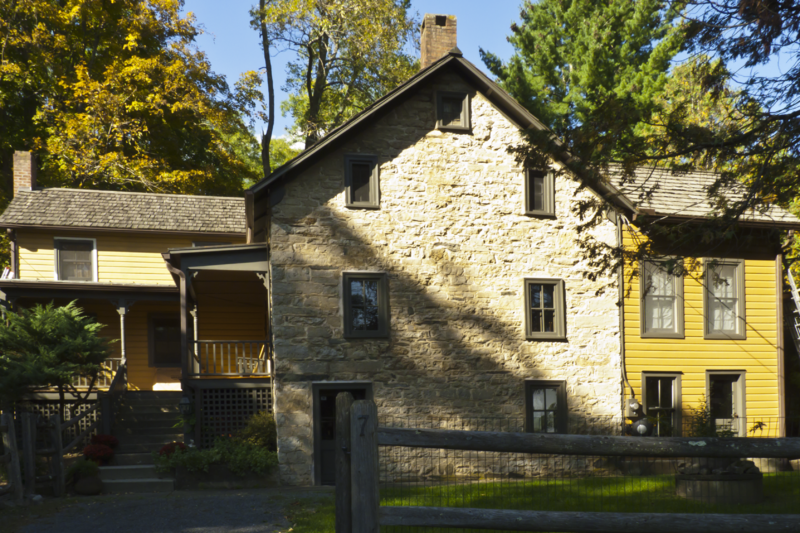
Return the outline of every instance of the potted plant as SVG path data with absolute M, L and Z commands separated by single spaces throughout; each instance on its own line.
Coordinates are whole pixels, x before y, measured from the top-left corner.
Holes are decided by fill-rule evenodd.
M 97 463 L 91 460 L 85 459 L 80 459 L 71 465 L 67 473 L 67 480 L 72 483 L 75 492 L 80 495 L 95 495 L 100 494 L 103 490 L 103 483 L 99 476 L 99 467 Z
M 114 450 L 110 447 L 104 444 L 90 444 L 83 449 L 83 454 L 86 459 L 94 462 L 101 466 L 106 466 L 114 454 Z

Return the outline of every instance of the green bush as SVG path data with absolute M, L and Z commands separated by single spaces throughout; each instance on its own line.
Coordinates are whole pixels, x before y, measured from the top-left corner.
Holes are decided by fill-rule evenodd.
M 178 467 L 183 467 L 192 472 L 208 472 L 211 464 L 223 464 L 228 466 L 232 472 L 241 475 L 251 472 L 262 475 L 267 473 L 278 464 L 277 453 L 262 446 L 258 446 L 233 438 L 220 437 L 216 440 L 213 448 L 201 450 L 194 448 L 183 450 L 178 449 L 169 456 L 153 453 L 156 469 L 160 471 L 169 471 Z
M 83 478 L 94 477 L 99 475 L 99 465 L 94 461 L 85 459 L 81 459 L 74 462 L 67 471 L 66 478 L 76 480 Z
M 257 446 L 264 447 L 273 452 L 277 451 L 277 431 L 274 417 L 271 413 L 265 412 L 261 412 L 252 416 L 248 421 L 246 426 L 238 435 L 238 440 Z

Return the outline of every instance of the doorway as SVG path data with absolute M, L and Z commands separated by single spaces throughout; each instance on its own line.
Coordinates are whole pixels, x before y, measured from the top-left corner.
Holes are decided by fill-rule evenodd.
M 315 485 L 335 485 L 336 479 L 336 467 L 335 463 L 336 453 L 336 397 L 339 393 L 350 392 L 355 400 L 371 399 L 372 395 L 371 383 L 345 382 L 327 382 L 313 384 L 314 406 L 314 433 Z

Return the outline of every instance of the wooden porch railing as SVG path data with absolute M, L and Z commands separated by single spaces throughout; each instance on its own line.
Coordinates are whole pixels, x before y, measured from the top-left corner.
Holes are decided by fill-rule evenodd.
M 219 376 L 270 376 L 272 371 L 272 363 L 267 344 L 265 340 L 236 340 L 230 341 L 212 340 L 195 341 L 195 346 L 189 374 L 194 377 Z
M 95 385 L 95 389 L 108 389 L 111 385 L 115 375 L 116 375 L 120 366 L 124 360 L 123 358 L 108 358 L 101 364 L 102 368 L 98 375 Z M 73 385 L 77 388 L 88 388 L 91 380 L 87 377 L 83 376 L 76 376 L 73 381 Z

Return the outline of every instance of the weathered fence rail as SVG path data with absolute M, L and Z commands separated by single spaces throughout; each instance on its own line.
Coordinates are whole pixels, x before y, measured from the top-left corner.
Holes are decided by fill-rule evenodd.
M 11 493 L 16 501 L 23 498 L 23 489 L 21 469 L 13 417 L 9 414 L 3 414 L 0 418 L 0 433 L 2 437 L 3 448 L 5 452 L 0 458 L 0 463 L 5 464 L 8 473 L 9 483 L 5 489 L 0 492 L 0 496 Z
M 336 533 L 377 533 L 381 526 L 403 526 L 578 533 L 576 532 L 661 533 L 680 531 L 686 533 L 764 533 L 800 531 L 800 514 L 702 514 L 541 511 L 412 506 L 380 506 L 378 458 L 378 446 L 530 454 L 589 456 L 670 458 L 743 458 L 792 459 L 800 457 L 800 439 L 796 438 L 655 438 L 541 434 L 379 427 L 377 408 L 371 400 L 354 401 L 349 393 L 340 393 L 336 401 L 337 414 L 336 437 L 337 446 Z

